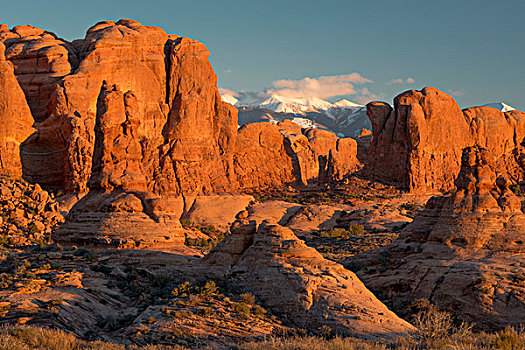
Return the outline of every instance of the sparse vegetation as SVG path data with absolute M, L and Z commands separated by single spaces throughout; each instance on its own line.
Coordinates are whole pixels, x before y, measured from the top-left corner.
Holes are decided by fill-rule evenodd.
M 353 236 L 359 236 L 365 234 L 364 227 L 359 224 L 350 224 L 347 228 L 337 227 L 332 228 L 329 230 L 320 232 L 320 236 L 324 238 L 329 238 L 348 239 Z
M 35 327 L 17 326 L 18 327 L 5 326 L 0 329 L 0 350 L 96 350 L 181 350 L 188 349 L 182 346 L 148 345 L 142 347 L 134 345 L 127 346 L 100 341 L 86 341 L 78 339 L 74 335 L 58 330 L 53 330 Z

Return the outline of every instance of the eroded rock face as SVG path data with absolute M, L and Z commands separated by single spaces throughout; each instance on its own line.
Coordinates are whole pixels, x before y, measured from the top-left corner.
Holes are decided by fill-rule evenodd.
M 517 153 L 524 139 L 523 124 L 525 120 L 525 112 L 504 113 L 488 107 L 476 107 L 462 111 L 452 97 L 434 88 L 427 87 L 420 91 L 410 90 L 396 97 L 394 101 L 394 109 L 385 103 L 373 102 L 367 105 L 367 112 L 372 123 L 373 139 L 367 157 L 365 173 L 377 179 L 396 183 L 414 192 L 429 192 L 452 189 L 453 182 L 460 170 L 462 150 L 466 147 L 477 145 L 488 148 L 496 155 L 497 161 L 514 180 L 523 180 L 523 168 L 519 167 Z
M 98 99 L 97 116 L 96 120 L 95 133 L 94 159 L 90 182 L 90 188 L 100 190 L 111 191 L 115 189 L 145 191 L 147 186 L 142 167 L 142 149 L 140 143 L 140 118 L 138 114 L 138 104 L 135 96 L 132 92 L 122 93 L 115 85 L 110 88 L 103 86 Z
M 230 235 L 204 258 L 202 263 L 208 272 L 220 276 L 227 276 L 231 283 L 241 290 L 255 294 L 266 306 L 283 315 L 299 326 L 312 330 L 319 330 L 323 325 L 331 327 L 338 334 L 359 336 L 372 338 L 377 337 L 393 338 L 400 335 L 404 335 L 413 330 L 412 326 L 399 318 L 371 294 L 354 274 L 336 263 L 325 259 L 314 249 L 307 246 L 293 234 L 290 229 L 266 222 L 258 226 L 255 221 L 239 220 L 233 224 Z
M 525 286 L 520 279 L 525 273 L 525 245 L 525 214 L 522 210 L 521 200 L 508 188 L 510 182 L 505 176 L 497 175 L 497 167 L 494 156 L 488 148 L 470 147 L 463 150 L 461 171 L 455 182 L 457 190 L 451 195 L 430 198 L 426 206 L 404 230 L 397 241 L 390 245 L 356 259 L 353 263 L 365 268 L 357 273 L 372 290 L 380 291 L 395 309 L 401 310 L 404 303 L 408 303 L 414 298 L 425 298 L 469 322 L 477 322 L 477 328 L 496 329 L 525 322 Z
M 233 154 L 237 132 L 237 109 L 222 101 L 217 88 L 217 77 L 208 59 L 210 53 L 202 43 L 186 38 L 180 38 L 166 44 L 169 55 L 168 98 L 171 108 L 165 125 L 162 132 L 166 140 L 157 159 L 160 170 L 154 180 L 154 190 L 159 191 L 204 193 L 225 191 L 237 187 L 233 173 Z M 171 177 L 177 178 L 177 182 L 170 181 Z
M 14 153 L 13 161 L 21 163 L 24 177 L 45 187 L 68 192 L 74 199 L 67 205 L 72 208 L 68 224 L 83 226 L 92 216 L 93 224 L 85 235 L 117 238 L 118 222 L 122 219 L 122 239 L 134 240 L 143 234 L 137 230 L 140 224 L 149 225 L 148 220 L 159 221 L 159 217 L 147 209 L 147 201 L 183 197 L 184 205 L 196 196 L 294 184 L 302 185 L 339 179 L 358 168 L 355 143 L 323 131 L 303 129 L 294 123 L 284 123 L 278 126 L 258 124 L 237 130 L 237 109 L 221 100 L 217 87 L 217 77 L 209 61 L 210 53 L 201 42 L 167 34 L 161 28 L 145 26 L 134 20 L 100 22 L 90 28 L 83 39 L 69 43 L 46 31 L 30 26 L 20 26 L 9 30 L 3 25 L 0 38 L 8 47 L 5 54 L 15 68 L 2 86 L 21 85 L 26 97 L 19 93 L 21 107 L 27 99 L 25 110 L 11 110 L 23 125 L 31 114 L 36 122 L 36 132 L 29 137 L 14 123 L 6 131 L 16 139 L 9 152 L 16 153 L 17 147 L 22 141 L 20 162 Z M 174 220 L 177 230 L 180 213 Z M 152 235 L 159 235 L 160 231 L 152 229 Z M 74 231 L 65 227 L 62 233 Z M 114 206 L 107 204 L 112 200 L 116 201 Z
M 22 176 L 22 170 L 20 158 L 20 144 L 26 140 L 34 131 L 32 126 L 33 119 L 22 90 L 15 77 L 12 64 L 4 58 L 5 46 L 0 41 L 0 146 L 0 173 L 18 177 Z
M 36 122 L 41 122 L 49 116 L 51 99 L 57 82 L 67 75 L 71 74 L 78 64 L 78 59 L 76 50 L 70 43 L 59 38 L 54 34 L 39 28 L 27 25 L 23 25 L 0 33 L 0 41 L 3 41 L 7 48 L 5 57 L 14 64 L 15 74 L 25 94 L 33 116 Z
M 92 188 L 110 190 L 127 187 L 164 195 L 219 193 L 247 188 L 277 186 L 293 183 L 306 184 L 312 181 L 329 181 L 332 177 L 338 179 L 356 169 L 359 164 L 354 156 L 354 145 L 348 140 L 342 142 L 333 134 L 317 130 L 308 131 L 294 124 L 284 124 L 280 126 L 251 126 L 237 132 L 237 109 L 221 100 L 217 87 L 217 77 L 209 61 L 210 53 L 201 42 L 167 34 L 160 28 L 142 25 L 135 20 L 102 21 L 90 28 L 84 38 L 70 43 L 49 32 L 30 26 L 20 26 L 9 30 L 3 25 L 0 40 L 7 45 L 6 55 L 15 67 L 14 73 L 24 92 L 36 124 L 37 132 L 25 142 L 21 150 L 24 177 L 49 188 L 62 189 L 72 193 L 83 193 Z M 103 122 L 104 126 L 96 130 L 95 119 Z
M 55 240 L 68 244 L 92 246 L 101 246 L 131 249 L 162 249 L 169 250 L 183 245 L 185 240 L 184 231 L 179 220 L 179 214 L 174 209 L 169 200 L 162 199 L 147 192 L 123 191 L 116 191 L 108 193 L 92 191 L 77 202 L 70 210 L 66 221 L 54 234 Z

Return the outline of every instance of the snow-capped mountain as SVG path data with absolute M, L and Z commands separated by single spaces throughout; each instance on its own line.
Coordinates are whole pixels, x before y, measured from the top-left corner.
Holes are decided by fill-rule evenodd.
M 277 95 L 273 95 L 269 98 L 252 103 L 243 103 L 232 96 L 223 95 L 223 100 L 233 104 L 239 109 L 239 124 L 243 125 L 247 123 L 266 121 L 272 123 L 277 123 L 286 119 L 291 120 L 304 127 L 310 127 L 319 128 L 331 131 L 340 136 L 358 137 L 363 128 L 371 130 L 371 125 L 366 112 L 366 107 L 344 99 L 333 103 L 324 100 L 319 98 L 290 98 Z
M 264 108 L 275 112 L 284 113 L 304 114 L 308 112 L 315 112 L 321 110 L 326 110 L 332 106 L 330 102 L 317 98 L 288 98 L 278 95 L 274 95 L 267 99 L 247 106 L 248 107 Z
M 484 105 L 484 107 L 491 107 L 499 110 L 503 112 L 507 112 L 509 111 L 516 110 L 515 108 L 509 105 L 502 102 L 498 102 L 500 103 L 492 103 Z

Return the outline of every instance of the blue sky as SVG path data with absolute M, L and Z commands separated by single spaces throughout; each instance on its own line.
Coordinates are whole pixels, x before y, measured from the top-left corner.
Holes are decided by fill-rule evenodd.
M 82 38 L 89 26 L 101 20 L 125 18 L 135 18 L 144 24 L 160 26 L 168 32 L 190 37 L 204 42 L 212 53 L 212 63 L 219 77 L 219 84 L 227 89 L 259 91 L 274 87 L 274 82 L 280 80 L 291 81 L 322 76 L 337 76 L 357 72 L 360 76 L 374 82 L 352 83 L 357 93 L 346 96 L 351 100 L 381 99 L 390 102 L 395 95 L 407 89 L 434 86 L 453 95 L 462 107 L 504 101 L 520 109 L 525 109 L 525 29 L 524 25 L 525 1 L 446 0 L 348 1 L 285 1 L 227 1 L 90 0 L 85 2 L 49 0 L 45 1 L 9 1 L 3 4 L 0 21 L 11 27 L 18 24 L 32 24 L 54 32 L 65 39 Z M 407 83 L 407 78 L 412 78 L 415 83 Z M 390 83 L 401 78 L 403 83 Z

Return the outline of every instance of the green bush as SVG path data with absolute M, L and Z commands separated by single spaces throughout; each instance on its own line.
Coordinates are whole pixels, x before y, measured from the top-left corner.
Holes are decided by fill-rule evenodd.
M 181 222 L 182 227 L 187 229 L 192 228 L 194 224 L 193 223 L 192 221 L 186 218 L 182 218 L 184 219 L 180 219 L 180 224 Z
M 328 238 L 348 239 L 354 236 L 363 235 L 365 234 L 364 227 L 359 224 L 350 224 L 347 229 L 340 227 L 335 227 L 327 231 L 321 231 L 321 237 Z
M 211 281 L 207 281 L 204 286 L 200 288 L 199 294 L 205 296 L 217 294 L 219 292 L 218 287 L 217 287 L 215 282 L 210 280 Z
M 192 289 L 191 283 L 187 281 L 172 289 L 174 290 L 171 292 L 172 296 L 177 297 L 181 296 L 184 294 L 189 294 Z
M 239 315 L 242 318 L 249 318 L 249 317 L 251 314 L 251 309 L 249 305 L 244 302 L 240 302 L 235 305 L 235 310 Z

